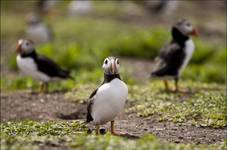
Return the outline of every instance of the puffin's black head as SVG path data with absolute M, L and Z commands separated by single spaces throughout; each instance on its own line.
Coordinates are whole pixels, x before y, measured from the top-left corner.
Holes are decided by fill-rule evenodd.
M 114 57 L 110 56 L 112 57 L 108 57 L 104 60 L 103 64 L 102 68 L 103 67 L 105 74 L 109 74 L 111 75 L 115 74 L 119 74 L 120 63 L 119 62 L 118 58 Z
M 33 41 L 24 39 L 20 39 L 18 42 L 17 46 L 16 51 L 18 54 L 27 54 L 32 53 L 35 49 L 34 50 L 34 45 Z
M 185 19 L 182 19 L 180 20 L 174 25 L 172 30 L 176 29 L 182 33 L 180 34 L 183 34 L 185 36 L 190 36 L 190 35 L 194 36 L 198 36 L 198 32 L 197 31 L 189 21 Z

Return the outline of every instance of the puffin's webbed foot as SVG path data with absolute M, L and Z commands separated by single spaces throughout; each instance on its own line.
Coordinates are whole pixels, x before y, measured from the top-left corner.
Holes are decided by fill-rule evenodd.
M 40 89 L 40 93 L 48 93 L 48 83 L 47 82 L 43 82 L 42 84 L 41 82 Z
M 121 133 L 116 133 L 115 130 L 114 125 L 114 121 L 111 121 L 111 134 L 116 136 L 120 136 L 124 134 Z
M 164 81 L 165 91 L 168 92 L 174 92 L 174 90 L 170 88 L 167 80 L 162 80 Z
M 100 133 L 100 126 L 98 125 L 96 125 L 96 130 L 95 128 L 96 135 L 99 135 Z
M 178 93 L 190 93 L 190 90 L 185 88 L 181 88 L 177 87 L 178 88 L 175 88 L 173 92 Z

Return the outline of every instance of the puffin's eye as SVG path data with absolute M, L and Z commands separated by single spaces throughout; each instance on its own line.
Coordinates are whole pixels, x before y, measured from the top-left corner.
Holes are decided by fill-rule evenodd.
M 108 62 L 107 58 L 104 62 L 106 65 Z
M 190 23 L 186 23 L 186 27 L 187 25 L 188 27 L 192 25 Z
M 120 60 L 117 60 L 117 64 L 120 64 L 119 61 Z

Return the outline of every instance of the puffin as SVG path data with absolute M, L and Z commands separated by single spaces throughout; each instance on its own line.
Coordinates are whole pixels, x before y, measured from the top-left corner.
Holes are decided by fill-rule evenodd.
M 185 92 L 184 90 L 179 89 L 178 85 L 178 81 L 183 71 L 189 62 L 193 54 L 195 47 L 193 40 L 192 41 L 191 36 L 198 36 L 198 32 L 197 31 L 189 21 L 185 19 L 181 19 L 174 25 L 173 26 L 171 30 L 172 39 L 169 44 L 165 45 L 160 51 L 159 56 L 156 57 L 154 62 L 154 66 L 151 72 L 151 77 L 160 78 L 164 79 L 165 90 L 167 91 L 171 91 L 169 88 L 167 79 L 174 79 L 175 83 L 175 87 L 174 92 Z
M 39 14 L 43 16 L 48 15 L 49 15 L 49 16 L 53 14 L 53 10 L 56 5 L 59 1 L 60 0 L 38 0 L 36 4 L 36 9 L 38 10 L 36 10 Z
M 114 120 L 117 115 L 123 110 L 127 97 L 128 93 L 128 88 L 126 84 L 122 80 L 120 76 L 119 70 L 120 66 L 119 59 L 115 57 L 111 56 L 112 57 L 107 57 L 104 61 L 102 67 L 104 70 L 104 80 L 100 86 L 95 90 L 92 93 L 89 98 L 89 101 L 87 107 L 87 111 L 86 122 L 96 126 L 96 130 L 95 128 L 96 134 L 100 134 L 101 130 L 99 130 L 100 126 L 101 125 L 105 124 L 110 121 L 111 129 L 111 134 L 114 135 L 119 135 L 119 134 L 115 132 L 114 124 Z
M 48 92 L 48 84 L 50 81 L 54 81 L 56 79 L 65 79 L 72 78 L 69 71 L 63 69 L 52 60 L 44 56 L 38 54 L 35 49 L 34 46 L 34 42 L 30 40 L 24 39 L 20 39 L 18 42 L 16 50 L 17 54 L 16 60 L 19 70 L 26 75 L 31 77 L 36 80 L 41 81 L 40 92 L 44 93 Z
M 76 16 L 85 15 L 87 14 L 92 10 L 93 6 L 93 5 L 92 1 L 88 0 L 84 0 L 80 1 L 76 0 L 72 0 L 69 4 L 68 8 L 68 12 L 69 16 Z
M 44 23 L 38 15 L 32 14 L 28 14 L 26 18 L 27 27 L 26 28 L 25 33 L 26 31 L 26 36 L 27 38 L 32 40 L 33 41 L 37 44 L 41 44 L 46 43 L 53 41 L 54 37 L 54 34 L 51 26 Z

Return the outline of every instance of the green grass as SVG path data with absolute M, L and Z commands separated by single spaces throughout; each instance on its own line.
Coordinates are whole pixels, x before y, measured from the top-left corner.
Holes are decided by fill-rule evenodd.
M 224 85 L 214 84 L 197 83 L 188 81 L 189 82 L 180 82 L 180 85 L 191 89 L 191 94 L 185 94 L 167 93 L 162 91 L 164 87 L 162 82 L 158 81 L 154 81 L 147 85 L 135 85 L 129 86 L 129 90 L 128 103 L 131 104 L 129 108 L 126 108 L 126 112 L 131 113 L 135 113 L 139 117 L 152 117 L 156 118 L 159 122 L 166 121 L 173 122 L 173 123 L 181 125 L 198 126 L 203 127 L 222 128 L 227 126 L 226 115 L 226 108 L 225 87 Z M 71 92 L 66 93 L 66 97 L 71 100 L 78 103 L 86 103 L 90 93 L 97 87 L 93 84 L 88 84 L 86 85 L 79 85 Z
M 111 55 L 126 57 L 140 58 L 152 60 L 157 56 L 159 51 L 162 47 L 165 44 L 169 41 L 170 37 L 168 30 L 159 27 L 147 28 L 141 28 L 136 25 L 131 25 L 109 20 L 97 20 L 86 17 L 84 18 L 80 18 L 76 20 L 68 18 L 55 19 L 53 21 L 55 25 L 54 29 L 56 36 L 56 40 L 52 43 L 41 45 L 36 48 L 38 52 L 51 58 L 65 68 L 71 69 L 76 72 L 80 72 L 80 70 L 90 72 L 90 70 L 95 70 L 100 67 L 104 58 Z M 208 44 L 199 39 L 194 39 L 196 47 L 195 52 L 189 66 L 185 71 L 183 77 L 190 80 L 206 82 L 214 82 L 223 83 L 225 80 L 225 72 L 222 68 L 226 68 L 226 48 L 224 45 Z M 20 34 L 22 29 L 18 27 L 18 33 L 17 33 L 15 28 L 12 32 L 8 26 L 3 26 L 3 37 L 14 33 Z M 8 62 L 8 67 L 14 70 L 17 70 L 15 55 L 10 55 Z M 13 23 L 14 19 L 10 17 L 9 24 Z
M 119 21 L 117 19 L 87 16 L 78 18 L 70 18 L 61 15 L 45 20 L 53 26 L 56 37 L 54 42 L 37 46 L 37 51 L 41 54 L 46 55 L 54 60 L 65 68 L 71 69 L 74 80 L 68 80 L 50 84 L 50 91 L 60 90 L 69 91 L 64 96 L 77 103 L 86 103 L 90 93 L 101 83 L 103 73 L 100 67 L 104 58 L 110 55 L 114 55 L 122 57 L 128 57 L 152 60 L 158 55 L 160 48 L 170 40 L 169 29 L 155 26 L 147 27 L 142 27 L 136 24 Z M 130 107 L 126 108 L 126 112 L 135 114 L 139 117 L 152 117 L 161 122 L 166 121 L 180 125 L 215 128 L 222 128 L 227 126 L 226 117 L 226 105 L 225 88 L 223 84 L 226 79 L 226 43 L 214 44 L 198 38 L 194 39 L 196 48 L 194 55 L 189 65 L 185 70 L 182 77 L 185 81 L 180 83 L 181 86 L 190 88 L 193 92 L 192 94 L 180 94 L 166 93 L 162 91 L 163 87 L 161 81 L 152 81 L 146 85 L 137 85 L 136 81 L 129 75 L 126 68 L 122 65 L 122 75 L 124 80 L 129 86 L 129 92 L 128 103 L 130 103 Z M 227 149 L 226 143 L 213 144 L 209 145 L 177 144 L 162 141 L 152 135 L 145 135 L 141 138 L 137 140 L 126 139 L 119 137 L 115 137 L 108 134 L 104 136 L 86 135 L 86 127 L 81 121 L 65 122 L 58 121 L 54 122 L 19 121 L 17 122 L 11 122 L 1 123 L 1 149 L 4 150 L 25 150 L 38 149 L 40 145 L 59 145 L 63 144 L 74 149 L 119 149 L 130 150 L 135 148 L 139 150 L 154 149 L 170 150 L 178 149 L 221 150 Z M 30 12 L 32 3 L 26 3 L 27 7 L 23 8 L 24 2 L 13 5 L 5 1 L 1 1 L 1 19 L 1 42 L 2 46 L 1 52 L 6 52 L 10 54 L 2 57 L 6 62 L 2 63 L 12 70 L 17 70 L 15 50 L 17 40 L 24 37 L 24 31 L 25 25 L 23 18 L 25 17 L 24 12 Z M 15 75 L 11 76 L 1 76 L 1 90 L 7 90 L 29 89 L 38 90 L 38 82 L 34 81 L 30 78 Z M 116 2 L 108 2 L 103 5 L 97 5 L 98 14 L 103 14 L 103 12 L 111 16 L 117 16 L 122 14 L 114 4 Z M 59 6 L 58 11 L 60 12 L 68 6 L 66 4 Z
M 225 119 L 226 117 L 226 108 L 225 87 L 220 85 L 214 84 L 207 84 L 190 82 L 182 83 L 181 81 L 181 86 L 188 87 L 192 90 L 192 94 L 180 94 L 160 92 L 160 82 L 155 82 L 147 86 L 142 87 L 136 86 L 131 87 L 130 95 L 129 96 L 129 100 L 133 102 L 133 107 L 129 108 L 126 112 L 135 113 L 141 117 L 158 116 L 156 120 L 163 121 L 168 121 L 179 124 L 183 124 L 197 126 L 207 126 L 215 128 L 226 127 L 227 123 Z
M 73 89 L 78 85 L 89 84 L 89 83 L 98 84 L 102 83 L 103 79 L 103 70 L 100 68 L 98 68 L 93 69 L 89 70 L 91 71 L 84 69 L 78 69 L 78 71 L 74 70 L 71 73 L 73 79 L 62 80 L 55 82 L 50 82 L 49 87 L 49 91 L 69 91 Z M 39 82 L 29 77 L 24 77 L 23 75 L 16 77 L 4 76 L 0 79 L 1 83 L 1 90 L 8 91 L 14 91 L 19 89 L 22 90 L 30 89 L 34 91 L 38 91 L 39 89 Z M 130 85 L 136 83 L 135 79 L 134 79 L 128 75 L 126 68 L 121 68 L 122 73 L 122 77 L 126 83 Z
M 113 136 L 109 134 L 97 136 L 93 135 L 87 135 L 85 126 L 82 122 L 78 121 L 66 122 L 47 122 L 25 121 L 21 121 L 19 122 L 13 122 L 1 123 L 1 149 L 4 150 L 11 149 L 9 150 L 30 149 L 36 149 L 42 145 L 52 145 L 59 146 L 64 145 L 73 149 L 82 149 L 93 150 L 108 149 L 131 150 L 135 149 L 140 150 L 147 150 L 145 149 L 156 150 L 158 149 L 163 150 L 168 150 L 183 149 L 181 150 L 195 149 L 206 150 L 204 149 L 217 150 L 222 150 L 226 148 L 226 146 L 223 142 L 219 144 L 204 145 L 184 144 L 177 144 L 166 142 L 161 141 L 151 134 L 143 136 L 142 138 L 135 140 L 128 139 L 120 137 Z

